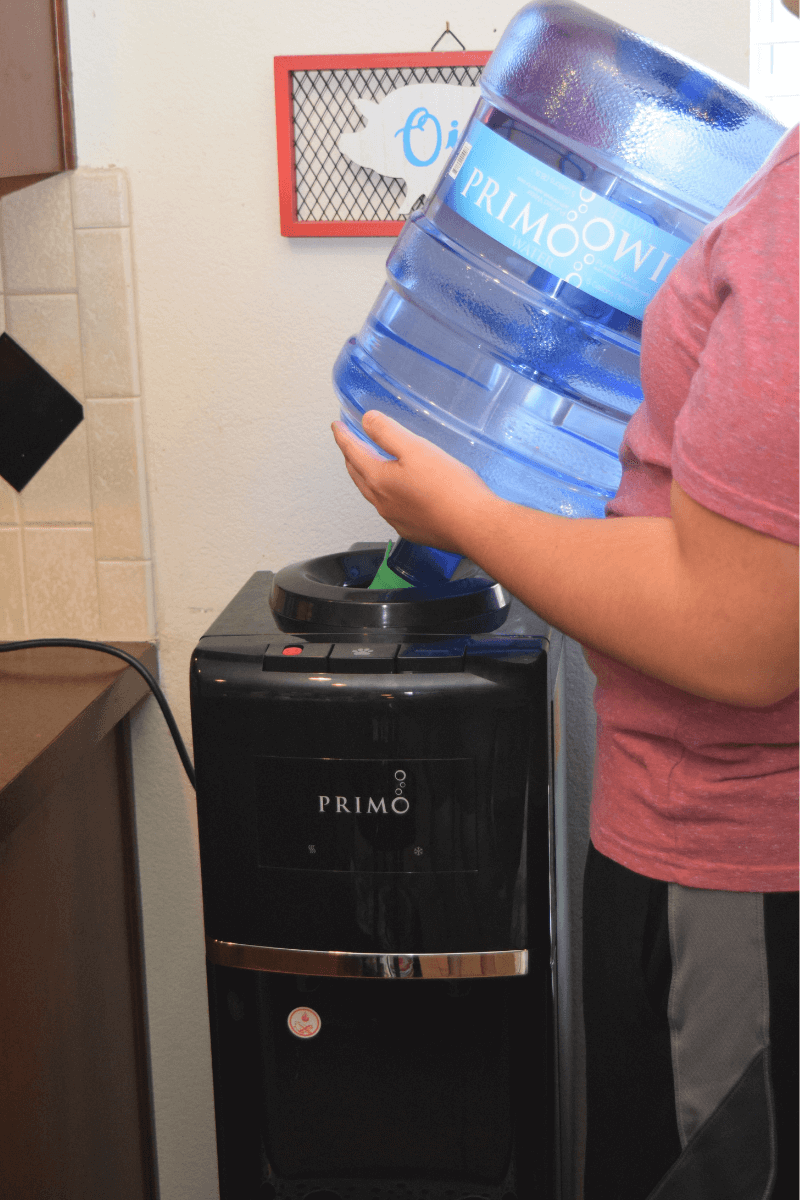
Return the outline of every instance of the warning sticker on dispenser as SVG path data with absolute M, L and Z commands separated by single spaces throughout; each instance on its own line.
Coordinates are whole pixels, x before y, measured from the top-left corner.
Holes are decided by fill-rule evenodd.
M 447 205 L 475 227 L 544 270 L 628 315 L 641 319 L 646 306 L 689 245 L 686 241 L 657 228 L 654 224 L 589 189 L 525 152 L 480 122 L 473 119 L 449 174 L 454 179 L 444 199 Z
M 475 768 L 472 759 L 400 759 L 394 760 L 261 757 L 256 760 L 258 865 L 269 868 L 370 872 L 412 872 L 473 871 L 477 869 Z
M 290 1030 L 296 1037 L 308 1039 L 314 1037 L 321 1029 L 321 1019 L 315 1010 L 303 1007 L 292 1010 L 287 1019 L 287 1023 Z

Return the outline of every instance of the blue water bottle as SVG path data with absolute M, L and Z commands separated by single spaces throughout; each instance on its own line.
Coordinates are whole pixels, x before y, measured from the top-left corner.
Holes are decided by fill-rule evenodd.
M 764 160 L 785 130 L 739 87 L 569 0 L 533 0 L 512 19 L 480 78 L 481 99 L 426 205 L 407 221 L 387 261 L 387 279 L 359 335 L 346 343 L 333 369 L 343 420 L 358 435 L 363 412 L 377 407 L 471 466 L 497 494 L 514 502 L 569 516 L 602 516 L 620 481 L 618 449 L 626 423 L 640 402 L 639 347 L 643 310 L 683 252 Z

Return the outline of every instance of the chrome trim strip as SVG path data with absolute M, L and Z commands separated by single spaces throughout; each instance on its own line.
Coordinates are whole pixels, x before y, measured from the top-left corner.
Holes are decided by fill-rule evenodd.
M 366 955 L 352 952 L 302 950 L 232 943 L 206 937 L 206 950 L 209 961 L 220 966 L 259 971 L 300 975 L 356 978 L 453 979 L 520 976 L 528 973 L 528 950 L 449 954 Z

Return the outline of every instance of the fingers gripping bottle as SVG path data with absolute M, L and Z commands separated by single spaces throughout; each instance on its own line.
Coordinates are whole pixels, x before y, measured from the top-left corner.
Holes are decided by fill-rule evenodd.
M 406 224 L 387 261 L 387 280 L 358 336 L 347 341 L 333 369 L 343 420 L 358 435 L 363 412 L 377 407 L 471 466 L 496 493 L 514 502 L 569 516 L 602 516 L 622 474 L 617 452 L 625 425 L 641 400 L 639 361 L 641 323 L 646 305 L 688 246 L 764 160 L 785 130 L 739 87 L 569 0 L 533 0 L 514 17 L 482 73 L 480 101 L 433 192 Z

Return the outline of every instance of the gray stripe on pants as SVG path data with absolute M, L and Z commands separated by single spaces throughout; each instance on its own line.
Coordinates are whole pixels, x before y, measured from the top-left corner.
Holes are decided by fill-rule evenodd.
M 755 1057 L 769 1046 L 769 999 L 762 895 L 688 888 L 671 883 L 667 893 L 672 975 L 668 1008 L 679 1135 L 684 1148 L 739 1080 Z

